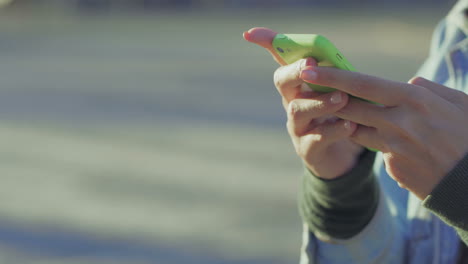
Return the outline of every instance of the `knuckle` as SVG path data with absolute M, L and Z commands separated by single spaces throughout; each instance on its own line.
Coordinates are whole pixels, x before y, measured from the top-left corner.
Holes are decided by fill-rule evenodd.
M 301 158 L 305 158 L 308 154 L 306 150 L 302 144 L 297 144 L 295 148 L 296 155 L 300 157 Z
M 288 133 L 291 136 L 289 137 L 296 138 L 301 137 L 303 132 L 301 132 L 298 125 L 297 126 L 297 121 L 293 120 L 289 118 L 288 119 L 286 123 L 286 126 Z
M 390 152 L 392 156 L 393 161 L 394 159 L 395 161 L 397 156 L 403 156 L 408 153 L 408 148 L 411 147 L 411 136 L 409 133 L 405 132 L 400 132 L 399 134 L 395 134 L 391 133 L 386 135 L 386 144 L 385 148 L 389 154 Z
M 288 115 L 290 120 L 291 118 L 291 121 L 297 121 L 299 118 L 301 110 L 301 108 L 298 101 L 296 100 L 294 100 L 290 102 L 288 106 Z
M 321 145 L 326 142 L 327 142 L 327 133 L 328 135 L 330 131 L 327 129 L 325 125 L 319 125 L 313 129 L 313 136 L 311 137 L 314 144 L 315 145 Z
M 468 95 L 464 92 L 457 90 L 453 91 L 455 92 L 455 96 L 454 97 L 459 100 L 459 101 L 463 106 L 468 107 Z
M 318 126 L 314 129 L 314 133 L 318 136 L 317 139 L 319 141 L 323 141 L 323 138 L 325 134 L 326 136 L 326 132 L 327 132 L 324 125 L 320 125 Z
M 409 145 L 407 144 L 412 141 L 412 137 L 411 133 L 407 132 L 410 131 L 402 126 L 395 126 L 393 140 L 391 140 L 392 144 L 389 147 L 390 150 L 395 153 L 403 153 L 404 149 L 405 149 L 405 145 Z
M 404 173 L 403 168 L 399 165 L 400 163 L 398 158 L 397 155 L 391 154 L 386 154 L 385 157 L 385 167 L 390 176 L 397 182 L 398 182 L 399 186 L 403 188 L 407 185 L 408 180 Z
M 394 131 L 397 135 L 402 136 L 406 135 L 413 125 L 413 121 L 412 118 L 409 117 L 409 115 L 402 115 L 398 117 L 398 119 L 395 118 L 391 124 Z
M 422 90 L 426 88 L 413 87 L 413 88 L 408 90 L 405 95 L 407 103 L 412 109 L 412 110 L 423 114 L 427 114 L 430 113 L 431 108 L 430 103 L 431 105 L 431 98 L 429 98 L 428 93 Z
M 276 69 L 273 76 L 273 80 L 275 85 L 278 89 L 284 89 L 289 84 L 295 84 L 299 82 L 302 69 L 302 65 L 299 60 L 298 62 L 297 62 L 293 64 L 282 66 Z
M 426 115 L 430 114 L 431 110 L 431 107 L 429 102 L 421 100 L 422 101 L 420 101 L 413 103 L 413 109 L 419 113 Z
M 294 79 L 295 79 L 299 80 L 300 78 L 304 63 L 303 60 L 299 60 L 293 65 L 290 66 L 293 67 L 293 74 L 292 72 Z
M 400 111 L 396 111 L 396 112 L 392 114 L 387 116 L 386 123 L 386 128 L 391 134 L 396 135 L 392 138 L 395 140 L 399 140 L 406 139 L 410 138 L 410 134 L 409 132 L 415 124 L 414 125 L 413 115 L 411 114 L 401 114 Z
M 303 121 L 307 118 L 311 119 L 316 117 L 320 113 L 322 108 L 324 107 L 322 103 L 321 102 L 305 100 L 298 99 L 294 99 L 289 103 L 287 113 L 288 111 L 288 118 L 296 122 Z
M 290 119 L 288 117 L 287 123 L 286 121 L 286 126 L 287 130 L 291 137 L 296 137 L 298 136 L 295 130 L 294 122 Z
M 281 77 L 281 75 L 282 67 L 281 67 L 276 70 L 275 71 L 273 77 L 274 85 L 279 89 L 281 88 L 284 82 L 283 81 Z
M 301 142 L 300 138 L 295 137 L 291 137 L 295 152 L 297 156 L 301 156 L 299 155 L 301 146 Z
M 408 83 L 415 85 L 421 86 L 422 85 L 426 83 L 427 82 L 426 79 L 423 78 L 419 76 L 415 76 L 417 77 L 413 77 Z
M 399 187 L 405 189 L 407 189 L 408 183 L 408 179 L 400 168 L 396 167 L 392 173 L 391 174 L 395 181 L 397 182 Z
M 303 137 L 296 141 L 295 147 L 295 151 L 297 155 L 298 156 L 304 159 L 305 159 L 310 155 L 310 151 L 311 147 L 314 143 L 309 139 L 311 138 Z

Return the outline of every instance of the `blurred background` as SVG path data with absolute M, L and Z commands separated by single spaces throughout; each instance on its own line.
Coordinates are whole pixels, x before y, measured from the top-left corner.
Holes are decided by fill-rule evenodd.
M 360 71 L 404 82 L 414 75 L 427 54 L 433 28 L 455 1 L 378 0 L 356 1 L 296 0 L 292 1 L 260 0 L 0 0 L 0 248 L 0 263 L 245 263 L 298 263 L 301 234 L 301 222 L 296 209 L 296 196 L 302 169 L 284 127 L 285 115 L 272 82 L 272 76 L 276 66 L 267 52 L 242 40 L 242 32 L 254 26 L 263 26 L 287 33 L 315 33 L 327 35 Z

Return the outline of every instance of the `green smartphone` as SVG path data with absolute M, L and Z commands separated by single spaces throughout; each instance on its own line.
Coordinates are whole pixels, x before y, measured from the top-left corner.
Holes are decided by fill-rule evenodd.
M 312 57 L 317 60 L 318 66 L 325 66 L 334 67 L 345 70 L 356 71 L 354 67 L 349 62 L 335 46 L 326 38 L 320 35 L 312 34 L 277 34 L 272 43 L 274 50 L 286 63 L 290 64 L 302 58 Z M 331 92 L 336 90 L 333 88 L 307 83 L 314 91 L 323 92 Z

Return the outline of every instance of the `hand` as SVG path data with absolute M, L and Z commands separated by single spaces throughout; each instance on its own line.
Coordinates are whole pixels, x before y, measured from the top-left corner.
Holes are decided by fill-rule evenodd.
M 314 93 L 304 82 L 301 75 L 302 70 L 308 67 L 317 65 L 316 61 L 312 58 L 300 60 L 295 63 L 288 65 L 275 53 L 271 44 L 277 33 L 265 28 L 254 28 L 244 34 L 244 38 L 267 49 L 278 63 L 283 66 L 277 69 L 274 75 L 274 81 L 277 88 L 282 97 L 283 105 L 288 115 L 287 128 L 297 153 L 302 159 L 305 164 L 316 176 L 327 179 L 331 179 L 341 176 L 354 166 L 359 155 L 362 151 L 363 147 L 351 141 L 349 137 L 357 127 L 355 123 L 335 118 L 334 114 L 346 105 L 349 98 L 347 94 L 339 91 L 327 94 Z
M 414 78 L 407 83 L 403 83 L 386 80 L 354 72 L 344 71 L 333 68 L 309 66 L 301 72 L 304 79 L 311 83 L 329 86 L 354 96 L 376 102 L 382 105 L 373 104 L 354 98 L 350 99 L 347 105 L 334 114 L 339 117 L 360 124 L 351 137 L 354 142 L 364 146 L 382 151 L 387 173 L 402 186 L 423 200 L 468 151 L 468 96 L 464 93 L 427 80 L 419 77 Z

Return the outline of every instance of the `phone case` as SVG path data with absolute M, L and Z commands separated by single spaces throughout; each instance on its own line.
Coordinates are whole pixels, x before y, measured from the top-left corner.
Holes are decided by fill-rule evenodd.
M 300 59 L 308 57 L 312 57 L 317 60 L 319 66 L 325 66 L 334 67 L 345 70 L 356 71 L 354 67 L 349 62 L 330 41 L 321 35 L 311 34 L 278 34 L 274 39 L 272 44 L 276 52 L 286 63 L 290 64 Z M 331 92 L 336 90 L 333 88 L 307 83 L 313 90 L 321 92 Z

